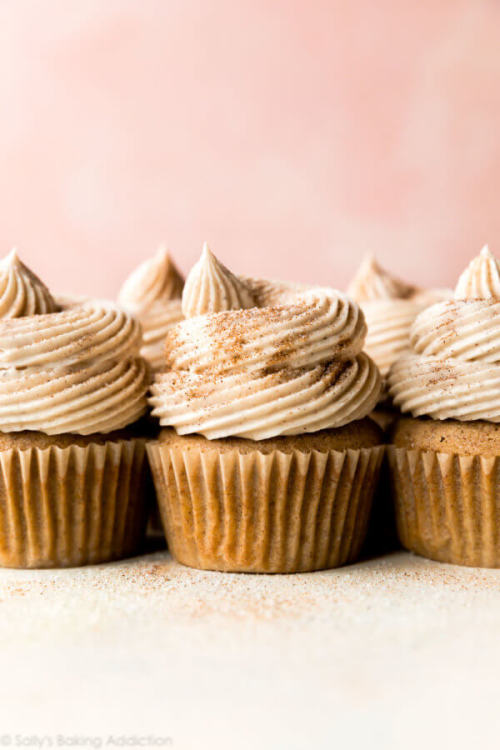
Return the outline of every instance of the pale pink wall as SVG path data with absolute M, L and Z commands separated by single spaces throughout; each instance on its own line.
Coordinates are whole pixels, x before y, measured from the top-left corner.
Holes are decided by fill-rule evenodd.
M 3 255 L 14 242 L 36 271 L 56 290 L 114 294 L 126 272 L 165 239 L 184 270 L 195 260 L 204 238 L 236 271 L 344 285 L 365 249 L 375 250 L 381 260 L 409 278 L 429 283 L 451 281 L 469 256 L 487 240 L 500 254 L 500 1 L 492 0 L 119 0 L 6 0 L 0 4 L 0 247 Z

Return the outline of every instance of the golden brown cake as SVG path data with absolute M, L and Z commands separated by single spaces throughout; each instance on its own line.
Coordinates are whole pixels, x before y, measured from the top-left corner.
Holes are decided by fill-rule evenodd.
M 356 558 L 362 543 L 384 448 L 381 430 L 366 417 L 380 397 L 381 381 L 376 365 L 361 351 L 367 327 L 358 305 L 333 290 L 302 287 L 234 276 L 206 248 L 185 283 L 182 306 L 186 320 L 172 328 L 166 338 L 165 369 L 155 375 L 150 402 L 161 424 L 170 428 L 161 432 L 159 439 L 148 444 L 148 452 L 169 547 L 178 560 L 193 567 L 229 571 L 268 572 L 296 572 L 336 566 Z
M 380 460 L 382 434 L 370 420 L 364 419 L 340 428 L 310 434 L 255 441 L 239 438 L 211 440 L 196 435 L 180 436 L 170 429 L 162 431 L 158 442 L 149 445 L 149 454 L 159 496 L 161 513 L 171 551 L 180 562 L 193 567 L 221 570 L 257 572 L 292 572 L 334 567 L 357 558 L 366 530 L 370 509 L 371 493 L 366 491 L 366 485 L 375 482 Z
M 399 535 L 405 547 L 431 559 L 472 566 L 500 567 L 500 266 L 486 247 L 459 278 L 454 299 L 429 308 L 417 318 L 411 332 L 412 349 L 394 364 L 389 375 L 390 392 L 396 405 L 413 416 L 401 418 L 394 428 L 388 454 L 395 500 Z
M 144 439 L 139 437 L 131 426 L 145 413 L 148 372 L 145 362 L 138 356 L 141 329 L 133 319 L 109 303 L 87 301 L 62 310 L 43 283 L 26 268 L 14 252 L 0 262 L 0 565 L 12 567 L 46 567 L 80 565 L 120 558 L 137 551 L 145 533 L 148 474 Z

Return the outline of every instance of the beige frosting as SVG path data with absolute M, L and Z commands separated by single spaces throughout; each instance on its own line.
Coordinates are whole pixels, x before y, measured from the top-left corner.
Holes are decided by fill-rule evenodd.
M 186 281 L 182 296 L 182 311 L 186 318 L 207 313 L 250 308 L 254 307 L 256 303 L 250 290 L 247 285 L 225 267 L 213 254 L 205 243 L 199 260 L 193 267 Z
M 97 432 L 107 432 L 124 427 L 138 419 L 147 409 L 146 397 L 148 374 L 144 360 L 138 356 L 141 337 L 139 324 L 130 316 L 109 302 L 87 302 L 59 312 L 25 314 L 21 317 L 0 319 L 0 432 L 32 430 L 53 434 L 68 432 L 86 435 Z M 26 299 L 34 299 L 44 287 L 34 275 L 23 270 L 22 275 L 27 288 Z M 10 262 L 25 268 L 18 260 L 10 257 Z
M 160 368 L 163 361 L 165 335 L 172 326 L 183 319 L 181 298 L 184 283 L 182 277 L 174 264 L 168 251 L 162 245 L 153 257 L 147 260 L 135 269 L 123 285 L 118 298 L 119 303 L 122 307 L 140 320 L 143 332 L 143 344 L 141 354 L 155 370 Z
M 140 264 L 130 275 L 124 283 L 119 294 L 118 301 L 123 307 L 132 312 L 147 311 L 154 303 L 168 301 L 181 298 L 184 280 L 175 266 L 167 249 L 162 245 L 153 257 Z
M 211 372 L 259 371 L 265 369 L 299 368 L 329 362 L 333 357 L 347 359 L 356 356 L 362 349 L 366 332 L 366 325 L 359 307 L 346 297 L 328 290 L 314 289 L 296 294 L 290 304 L 269 306 L 214 315 L 207 314 L 188 319 L 171 330 L 167 337 L 166 365 L 169 369 L 196 372 Z
M 472 260 L 460 277 L 457 284 L 455 292 L 455 299 L 500 299 L 500 266 L 498 261 L 489 250 L 487 245 L 481 249 L 479 256 Z
M 0 260 L 0 318 L 15 318 L 27 315 L 43 314 L 57 311 L 59 307 L 42 281 L 34 274 L 20 261 L 16 249 L 13 249 L 4 259 Z
M 383 376 L 386 376 L 392 363 L 408 348 L 410 329 L 417 315 L 427 307 L 451 295 L 448 290 L 423 290 L 393 277 L 378 264 L 373 256 L 369 255 L 363 261 L 355 277 L 348 288 L 347 293 L 360 304 L 364 312 L 368 328 L 365 350 L 375 361 Z
M 239 436 L 258 440 L 280 435 L 290 435 L 337 427 L 367 415 L 377 402 L 381 388 L 380 374 L 373 362 L 362 350 L 366 329 L 364 317 L 357 304 L 332 289 L 308 288 L 234 276 L 204 250 L 202 261 L 193 268 L 194 282 L 186 281 L 186 312 L 204 308 L 210 311 L 189 318 L 170 329 L 166 341 L 166 370 L 155 376 L 150 403 L 161 424 L 173 426 L 179 434 L 200 433 L 212 439 L 230 436 Z M 241 309 L 227 311 L 228 304 L 235 305 L 238 294 L 242 301 Z M 200 279 L 214 273 L 218 281 L 200 283 Z M 203 298 L 202 306 L 195 301 L 195 288 Z M 253 299 L 254 307 L 244 307 Z
M 462 420 L 484 419 L 496 422 L 500 420 L 500 275 L 498 262 L 486 247 L 461 275 L 456 288 L 455 299 L 441 302 L 428 308 L 417 317 L 410 333 L 411 350 L 403 355 L 393 366 L 389 375 L 390 392 L 396 405 L 416 416 L 427 415 L 437 419 L 452 418 Z
M 137 353 L 140 337 L 140 328 L 138 323 L 130 316 L 110 303 L 97 301 L 83 304 L 58 313 L 25 317 L 0 321 L 0 369 L 34 367 L 45 366 L 51 363 L 59 363 L 65 366 L 79 365 L 92 359 L 117 360 L 128 357 L 131 353 Z
M 162 303 L 156 303 L 150 308 L 146 314 L 140 316 L 141 323 L 143 331 L 143 344 L 140 351 L 142 356 L 145 358 L 154 370 L 158 370 L 164 365 L 165 353 L 165 342 L 168 331 L 177 323 L 183 320 L 183 317 L 180 298 Z
M 372 254 L 368 254 L 363 260 L 355 276 L 351 282 L 347 290 L 347 294 L 359 303 L 363 303 L 372 300 L 395 299 L 406 299 L 411 297 L 419 291 L 416 287 L 400 280 L 392 276 L 384 269 L 380 265 Z
M 416 317 L 425 307 L 410 300 L 382 300 L 363 303 L 362 307 L 368 328 L 365 349 L 377 364 L 383 376 L 386 376 L 391 365 L 408 346 L 410 329 Z

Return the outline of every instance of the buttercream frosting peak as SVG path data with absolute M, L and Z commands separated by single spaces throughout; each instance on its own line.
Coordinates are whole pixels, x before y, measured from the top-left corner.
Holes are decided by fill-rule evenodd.
M 419 292 L 418 288 L 400 280 L 388 273 L 376 260 L 373 254 L 371 253 L 365 256 L 354 278 L 349 286 L 347 291 L 348 295 L 360 303 L 368 301 L 383 299 L 407 299 Z
M 10 267 L 20 263 L 18 252 L 16 247 L 13 247 L 11 250 L 4 258 L 0 259 L 0 268 L 2 269 Z
M 187 278 L 182 297 L 182 311 L 186 318 L 208 313 L 247 309 L 255 306 L 255 300 L 250 289 L 244 281 L 236 276 L 219 261 L 205 242 L 202 250 L 201 257 L 191 270 Z
M 149 308 L 157 302 L 166 302 L 181 298 L 184 280 L 175 265 L 167 248 L 162 245 L 153 256 L 142 263 L 131 273 L 124 283 L 119 294 L 119 303 L 131 312 L 138 312 Z
M 201 259 L 208 259 L 212 258 L 215 259 L 214 255 L 211 251 L 208 245 L 207 241 L 204 241 L 202 248 Z
M 16 248 L 13 248 L 0 262 L 0 318 L 16 318 L 28 315 L 37 315 L 57 311 L 59 308 L 46 286 L 20 259 Z
M 491 299 L 500 300 L 500 266 L 499 262 L 491 252 L 486 244 L 480 252 L 469 264 L 459 278 L 455 291 L 455 299 L 461 300 L 472 299 Z

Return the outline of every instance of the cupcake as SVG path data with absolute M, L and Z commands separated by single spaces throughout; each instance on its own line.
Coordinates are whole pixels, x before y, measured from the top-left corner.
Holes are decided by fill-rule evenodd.
M 155 375 L 150 403 L 163 428 L 158 439 L 147 446 L 161 513 L 170 550 L 179 562 L 193 567 L 226 571 L 271 572 L 301 572 L 333 567 L 356 559 L 362 544 L 383 452 L 381 430 L 367 417 L 380 397 L 381 379 L 376 365 L 362 350 L 367 327 L 358 305 L 334 290 L 238 277 L 225 268 L 205 246 L 202 256 L 189 275 L 183 292 L 182 307 L 186 320 L 172 327 L 166 337 L 164 369 Z
M 115 306 L 104 302 L 89 302 L 62 310 L 44 284 L 21 262 L 15 251 L 0 262 L 0 565 L 10 567 L 47 567 L 81 565 L 121 558 L 137 551 L 143 538 L 146 518 L 147 462 L 145 458 L 145 440 L 135 436 L 133 425 L 145 413 L 148 376 L 146 362 L 139 356 L 140 328 L 137 322 Z
M 182 320 L 181 298 L 184 282 L 165 247 L 160 247 L 155 255 L 138 266 L 123 284 L 118 299 L 119 305 L 139 320 L 143 331 L 143 344 L 140 352 L 153 369 L 157 369 L 163 364 L 165 335 L 172 326 Z
M 377 407 L 370 416 L 388 434 L 397 414 L 388 397 L 386 379 L 390 366 L 409 345 L 409 333 L 416 316 L 426 307 L 450 295 L 446 290 L 434 290 L 426 291 L 392 276 L 380 266 L 372 255 L 368 255 L 363 261 L 355 277 L 349 286 L 347 292 L 361 307 L 365 315 L 368 330 L 365 347 L 366 351 L 373 359 L 379 368 L 384 380 L 384 387 Z M 373 509 L 365 551 L 371 554 L 388 551 L 398 546 L 397 536 L 394 521 L 394 512 L 390 496 L 388 468 L 384 458 L 377 492 L 373 504 Z
M 407 415 L 398 421 L 388 453 L 396 507 L 398 530 L 403 546 L 430 559 L 471 566 L 500 567 L 500 268 L 498 260 L 485 247 L 459 278 L 453 299 L 432 306 L 419 315 L 411 329 L 411 349 L 393 365 L 389 374 L 390 393 L 396 405 Z

